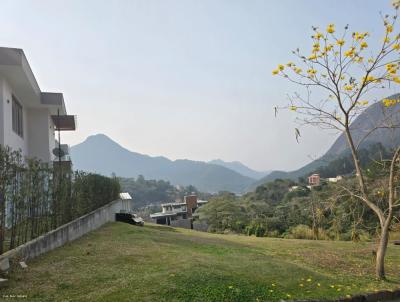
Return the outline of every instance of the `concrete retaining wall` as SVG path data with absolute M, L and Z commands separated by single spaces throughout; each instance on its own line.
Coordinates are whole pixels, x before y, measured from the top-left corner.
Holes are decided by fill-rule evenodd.
M 178 227 L 182 228 L 191 229 L 191 219 L 180 219 L 178 220 L 172 220 L 170 223 L 171 226 L 174 227 Z
M 126 208 L 126 201 L 116 200 L 94 211 L 76 219 L 58 228 L 36 238 L 12 250 L 8 251 L 0 256 L 0 268 L 5 262 L 5 267 L 13 258 L 25 260 L 33 258 L 41 254 L 45 253 L 63 245 L 68 242 L 72 241 L 91 231 L 96 229 L 108 222 L 115 221 L 115 214 Z

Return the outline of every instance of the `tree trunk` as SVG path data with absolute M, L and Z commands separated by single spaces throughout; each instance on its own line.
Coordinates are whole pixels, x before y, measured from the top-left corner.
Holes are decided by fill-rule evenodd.
M 382 229 L 381 232 L 381 236 L 378 248 L 376 254 L 376 274 L 377 278 L 381 279 L 385 279 L 385 262 L 384 262 L 388 244 L 389 236 L 389 223 L 386 223 Z

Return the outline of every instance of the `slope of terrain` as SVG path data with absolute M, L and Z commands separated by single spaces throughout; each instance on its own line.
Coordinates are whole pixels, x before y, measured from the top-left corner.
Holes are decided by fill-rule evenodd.
M 365 147 L 371 144 L 377 143 L 381 143 L 385 148 L 390 149 L 400 145 L 400 128 L 393 129 L 381 128 L 374 131 L 364 140 L 365 136 L 376 127 L 388 126 L 390 124 L 400 125 L 400 104 L 388 108 L 384 106 L 382 102 L 377 102 L 369 107 L 355 119 L 351 126 L 351 131 L 356 145 L 360 143 L 360 147 Z M 247 190 L 253 190 L 259 185 L 279 178 L 297 180 L 297 178 L 310 173 L 320 166 L 328 164 L 332 160 L 337 158 L 348 151 L 347 141 L 343 132 L 335 141 L 328 151 L 320 158 L 310 163 L 299 169 L 290 172 L 280 171 L 274 171 L 251 185 Z M 400 99 L 400 94 L 396 94 L 389 97 L 389 99 Z M 382 123 L 389 118 L 390 123 Z
M 270 301 L 305 299 L 335 298 L 383 289 L 394 289 L 400 285 L 400 247 L 390 245 L 387 257 L 387 273 L 389 280 L 385 282 L 374 281 L 371 254 L 373 243 L 294 240 L 212 234 L 148 224 L 143 228 L 121 223 L 111 223 L 71 243 L 28 262 L 28 270 L 16 271 L 9 275 L 10 287 L 0 290 L 2 296 L 19 294 L 26 295 L 27 301 L 220 301 Z
M 240 193 L 254 181 L 254 179 L 247 177 L 227 168 L 217 165 L 198 161 L 184 160 L 178 160 L 172 161 L 164 157 L 153 157 L 130 151 L 124 148 L 104 135 L 101 134 L 88 137 L 84 142 L 70 148 L 75 169 L 99 173 L 105 175 L 110 175 L 114 172 L 117 176 L 129 178 L 142 175 L 147 179 L 167 180 L 176 185 L 192 185 L 201 191 L 208 192 L 228 191 Z
M 220 159 L 216 159 L 216 160 L 209 161 L 210 164 L 213 164 L 222 166 L 230 169 L 242 175 L 255 179 L 260 179 L 264 177 L 270 173 L 272 171 L 257 171 L 250 168 L 240 162 L 236 161 L 231 162 L 227 162 Z

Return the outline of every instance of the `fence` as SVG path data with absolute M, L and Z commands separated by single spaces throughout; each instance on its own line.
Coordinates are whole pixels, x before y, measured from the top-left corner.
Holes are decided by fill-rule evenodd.
M 18 261 L 31 259 L 39 255 L 52 250 L 78 238 L 89 232 L 98 228 L 108 222 L 115 220 L 115 214 L 126 208 L 126 201 L 116 200 L 102 207 L 57 228 L 26 243 L 6 252 L 0 256 L 0 267 L 7 268 L 10 260 L 14 260 Z
M 20 152 L 14 151 L 7 147 L 0 146 L 0 254 L 12 249 L 73 220 L 106 204 L 111 200 L 117 200 L 120 187 L 117 179 L 79 171 L 73 172 L 70 167 L 64 167 L 60 165 L 53 166 L 44 164 L 34 159 L 24 159 Z

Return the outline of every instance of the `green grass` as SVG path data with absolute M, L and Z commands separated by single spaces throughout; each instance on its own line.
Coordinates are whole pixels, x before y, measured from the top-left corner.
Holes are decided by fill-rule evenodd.
M 27 271 L 16 270 L 10 276 L 10 286 L 0 291 L 0 300 L 3 295 L 27 295 L 27 301 L 263 301 L 302 299 L 334 298 L 383 289 L 400 288 L 400 247 L 390 245 L 386 262 L 389 280 L 385 282 L 376 281 L 373 276 L 372 243 L 361 243 L 260 238 L 232 235 L 219 235 L 147 224 L 144 228 L 121 223 L 111 223 L 71 243 L 28 262 L 29 267 Z

